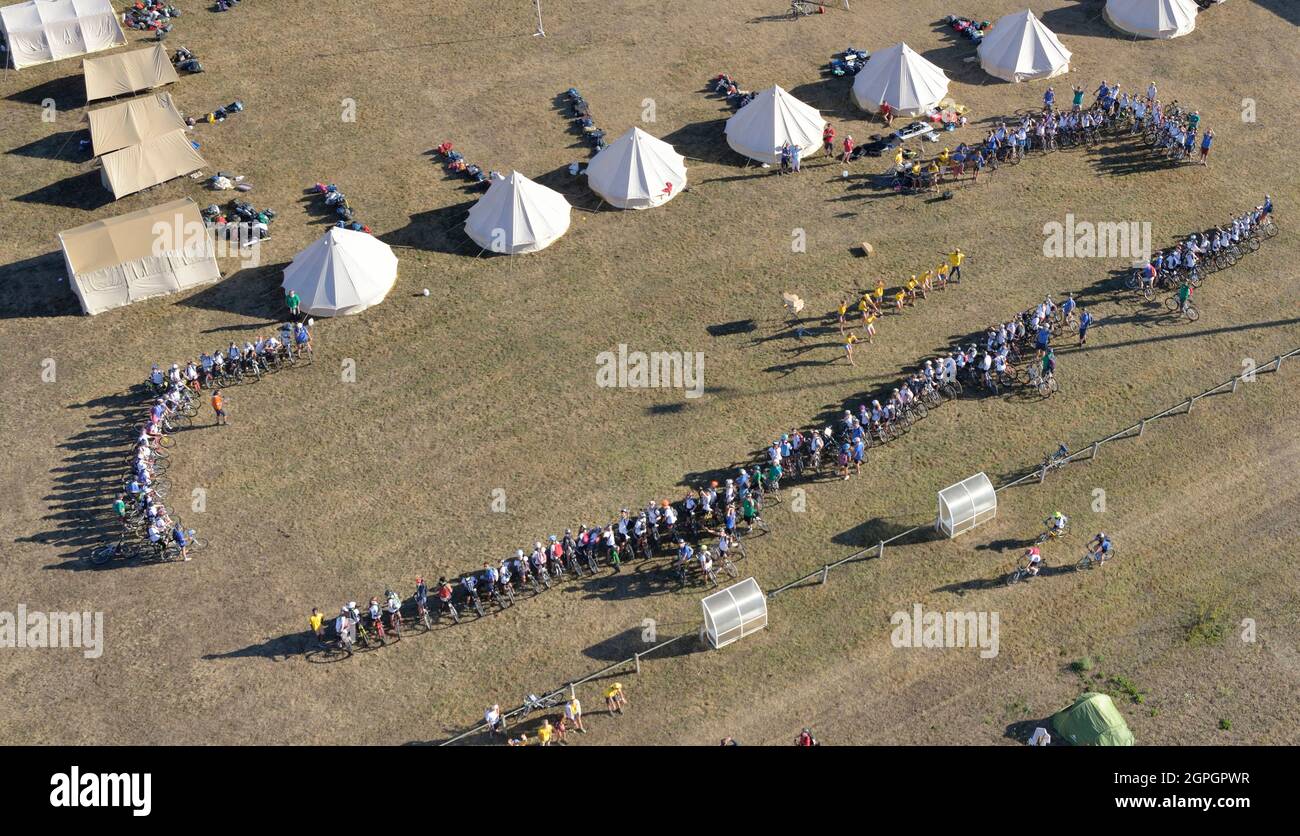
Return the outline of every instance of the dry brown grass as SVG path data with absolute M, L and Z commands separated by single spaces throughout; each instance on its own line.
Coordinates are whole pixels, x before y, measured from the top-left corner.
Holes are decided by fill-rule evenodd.
M 72 315 L 54 232 L 186 194 L 209 201 L 189 180 L 93 209 L 75 148 L 80 83 L 74 61 L 0 76 L 5 204 L 0 236 L 3 507 L 5 600 L 35 608 L 105 610 L 109 647 L 98 662 L 57 652 L 0 655 L 5 743 L 398 742 L 439 738 L 472 722 L 489 700 L 506 704 L 626 655 L 650 617 L 664 636 L 698 622 L 697 595 L 667 593 L 646 570 L 568 587 L 484 622 L 441 631 L 336 665 L 308 665 L 296 649 L 308 610 L 455 570 L 650 497 L 680 496 L 683 481 L 745 459 L 776 432 L 814 420 L 948 344 L 1051 293 L 1086 290 L 1100 326 L 1087 353 L 1061 352 L 1064 392 L 1047 403 L 985 398 L 946 407 L 871 461 L 867 480 L 812 486 L 805 515 L 776 511 L 747 568 L 768 588 L 932 513 L 934 490 L 980 469 L 999 474 L 1033 463 L 1058 440 L 1094 439 L 1297 343 L 1289 132 L 1300 71 L 1295 51 L 1241 54 L 1290 36 L 1283 4 L 1236 2 L 1206 12 L 1196 33 L 1169 43 L 1125 42 L 1095 19 L 1096 3 L 1055 2 L 1047 18 L 1075 52 L 1073 79 L 1093 90 L 1102 75 L 1195 104 L 1218 135 L 1211 167 L 1115 173 L 1106 152 L 1033 159 L 941 204 L 896 197 L 865 185 L 884 162 L 857 163 L 847 184 L 817 157 L 797 179 L 741 168 L 722 142 L 723 105 L 701 90 L 722 69 L 757 87 L 779 81 L 860 139 L 876 130 L 849 107 L 846 82 L 819 80 L 819 66 L 848 43 L 874 51 L 902 38 L 950 72 L 953 95 L 980 119 L 1034 105 L 1043 86 L 997 84 L 962 60 L 974 51 L 930 24 L 952 9 L 934 0 L 789 22 L 752 21 L 779 9 L 773 1 L 726 8 L 581 2 L 547 11 L 548 39 L 534 39 L 524 3 L 393 4 L 382 18 L 349 3 L 291 1 L 214 15 L 189 2 L 170 45 L 194 48 L 209 70 L 175 86 L 178 104 L 197 113 L 240 96 L 248 111 L 197 133 L 211 166 L 250 176 L 253 201 L 278 209 L 266 264 L 184 298 L 156 300 L 90 319 Z M 830 740 L 865 742 L 994 742 L 1026 712 L 1039 718 L 1068 703 L 1080 685 L 1067 663 L 1089 653 L 1151 694 L 1149 705 L 1124 709 L 1141 742 L 1295 742 L 1296 625 L 1283 602 L 1296 582 L 1294 368 L 1128 442 L 1044 489 L 1012 491 L 996 523 L 953 544 L 917 543 L 837 574 L 830 586 L 777 598 L 770 630 L 723 652 L 648 662 L 626 719 L 594 722 L 583 742 L 784 742 L 811 722 Z M 171 482 L 208 490 L 208 511 L 188 516 L 214 544 L 192 564 L 82 572 L 81 553 L 101 537 L 88 524 L 107 504 L 97 463 L 115 460 L 121 393 L 148 368 L 262 329 L 279 308 L 278 268 L 323 230 L 299 196 L 316 179 L 338 182 L 382 238 L 400 246 L 400 281 L 387 303 L 360 317 L 321 325 L 316 365 L 230 392 L 231 429 L 185 433 Z M 551 103 L 570 84 L 584 91 L 602 128 L 621 134 L 655 98 L 658 133 L 690 157 L 691 190 L 662 209 L 639 213 L 575 211 L 572 230 L 544 254 L 476 260 L 457 227 L 473 198 L 425 155 L 445 138 L 486 168 L 516 168 L 591 208 L 595 200 L 561 169 L 585 157 Z M 1196 326 L 1167 324 L 1109 288 L 1121 260 L 1043 259 L 1042 224 L 1065 218 L 1150 221 L 1157 244 L 1255 202 L 1267 190 L 1282 209 L 1283 235 L 1197 293 L 1204 315 Z M 815 314 L 832 309 L 843 289 L 910 273 L 953 244 L 972 254 L 968 281 L 883 324 L 850 370 L 830 337 L 781 338 L 779 292 L 796 290 Z M 1095 486 L 1108 490 L 1107 527 L 1122 533 L 1124 560 L 1101 575 L 1052 577 L 1011 591 L 965 587 L 1010 562 L 980 547 L 1026 537 L 1055 506 L 1089 527 Z M 887 616 L 916 602 L 1003 612 L 1003 653 L 991 663 L 958 652 L 892 651 Z M 595 389 L 594 356 L 622 341 L 636 348 L 705 351 L 708 396 L 695 402 L 670 392 Z M 1260 642 L 1192 648 L 1181 640 L 1188 609 L 1206 600 L 1260 624 Z M 756 334 L 711 338 L 706 326 L 752 318 Z M 71 102 L 53 127 L 38 118 L 43 96 Z M 808 230 L 808 253 L 790 253 L 792 228 Z M 339 122 L 342 98 L 357 100 L 358 123 Z M 1241 98 L 1257 100 L 1258 122 L 1239 121 Z M 338 382 L 343 358 L 357 361 L 357 383 Z M 41 383 L 40 362 L 57 359 L 58 383 Z M 490 512 L 492 488 L 506 490 L 508 513 Z M 877 245 L 869 262 L 849 252 L 862 239 Z M 991 20 L 1017 6 L 1000 0 L 983 12 Z

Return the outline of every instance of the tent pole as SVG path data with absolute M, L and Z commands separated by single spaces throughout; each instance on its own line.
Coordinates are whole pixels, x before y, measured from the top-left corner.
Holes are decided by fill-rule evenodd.
M 537 12 L 537 29 L 534 34 L 534 37 L 540 36 L 544 38 L 546 34 L 543 27 L 541 4 L 541 0 L 534 0 L 534 4 Z

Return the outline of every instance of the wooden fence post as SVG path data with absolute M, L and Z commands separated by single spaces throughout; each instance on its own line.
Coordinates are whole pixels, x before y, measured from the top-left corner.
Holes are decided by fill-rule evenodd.
M 885 547 L 885 542 L 882 540 L 878 542 L 878 559 L 883 558 Z
M 1275 372 L 1280 371 L 1280 368 L 1283 358 L 1281 355 L 1275 356 Z
M 1142 437 L 1144 433 L 1147 421 L 1144 417 L 1141 421 L 1139 425 L 1139 430 L 1138 437 Z
M 829 564 L 825 564 L 823 568 L 821 575 L 820 583 L 823 584 L 827 583 L 830 568 Z
M 635 665 L 635 671 L 638 676 L 641 672 L 640 659 L 640 652 L 636 652 L 634 655 Z
M 1100 449 L 1101 441 L 1095 441 L 1092 446 L 1092 449 L 1089 461 L 1096 458 Z
M 1235 394 L 1238 388 L 1239 381 L 1239 377 L 1234 377 L 1232 381 L 1232 386 L 1231 393 Z
M 1194 397 L 1188 399 L 1187 404 L 1186 413 L 1190 413 L 1192 409 L 1195 399 Z

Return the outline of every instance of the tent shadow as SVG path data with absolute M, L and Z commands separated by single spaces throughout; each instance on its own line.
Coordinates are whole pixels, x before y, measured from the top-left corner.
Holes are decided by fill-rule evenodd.
M 102 184 L 100 171 L 97 169 L 70 176 L 54 183 L 13 198 L 17 202 L 40 204 L 68 208 L 91 210 L 103 207 L 113 202 L 113 196 Z
M 567 164 L 549 172 L 530 179 L 559 193 L 575 208 L 591 211 L 598 211 L 605 203 L 587 186 L 585 174 L 571 175 Z M 616 207 L 606 207 L 610 210 L 620 212 Z
M 1295 26 L 1300 26 L 1300 6 L 1292 0 L 1253 0 L 1256 4 L 1280 17 Z
M 71 145 L 73 139 L 80 135 L 84 138 L 91 136 L 86 128 L 56 132 L 6 152 L 12 155 L 51 160 L 62 160 L 79 163 L 89 162 L 93 157 L 88 153 L 89 147 L 84 150 L 78 145 Z
M 858 108 L 853 104 L 850 94 L 853 76 L 837 77 L 829 75 L 819 81 L 802 84 L 789 90 L 790 94 L 801 101 L 819 110 L 825 119 L 850 120 L 874 119 L 872 115 Z
M 922 57 L 939 67 L 950 79 L 968 81 L 968 76 L 975 75 L 995 81 L 1000 81 L 984 72 L 978 60 L 968 61 L 966 59 L 978 56 L 973 43 L 960 38 L 957 42 L 921 53 Z
M 728 116 L 720 119 L 707 120 L 686 125 L 660 138 L 673 146 L 676 151 L 691 160 L 729 165 L 734 165 L 744 162 L 745 158 L 731 150 L 726 143 L 724 131 Z
M 280 285 L 283 270 L 288 266 L 289 262 L 241 269 L 224 279 L 201 289 L 176 303 L 183 306 L 224 312 L 274 322 L 280 321 L 284 308 L 284 301 Z
M 0 287 L 4 291 L 0 296 L 0 318 L 72 316 L 81 314 L 80 305 L 66 278 L 65 263 L 58 251 L 0 266 Z
M 382 241 L 394 247 L 404 247 L 461 256 L 476 257 L 481 249 L 465 234 L 463 226 L 474 200 L 411 215 L 407 226 L 376 236 Z
M 46 100 L 52 100 L 58 109 L 65 112 L 86 106 L 84 79 L 81 74 L 51 80 L 21 91 L 16 91 L 5 98 L 9 101 L 40 106 Z
M 1058 36 L 1086 36 L 1111 38 L 1118 37 L 1132 39 L 1110 27 L 1102 17 L 1104 2 L 1089 1 L 1079 2 L 1068 6 L 1047 10 L 1038 15 L 1040 22 Z

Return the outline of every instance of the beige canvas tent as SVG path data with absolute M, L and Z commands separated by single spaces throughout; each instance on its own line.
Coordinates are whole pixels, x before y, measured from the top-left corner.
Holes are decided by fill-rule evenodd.
M 178 129 L 131 146 L 114 151 L 101 157 L 103 183 L 117 199 L 192 172 L 205 166 L 206 162 L 193 147 L 184 129 Z
M 99 58 L 87 58 L 83 62 L 87 101 L 92 102 L 101 99 L 130 94 L 176 82 L 178 76 L 162 44 L 158 43 L 151 47 Z
M 142 299 L 186 289 L 220 279 L 220 274 L 211 239 L 194 202 L 188 198 L 94 222 L 59 234 L 71 285 L 87 314 L 95 314 Z
M 132 99 L 87 112 L 87 119 L 90 126 L 93 154 L 99 156 L 153 139 L 177 130 L 184 130 L 186 126 L 169 93 L 160 93 L 149 97 Z
M 125 44 L 126 39 L 110 0 L 30 0 L 26 2 L 0 8 L 0 26 L 9 47 L 8 62 L 16 69 L 83 55 Z

